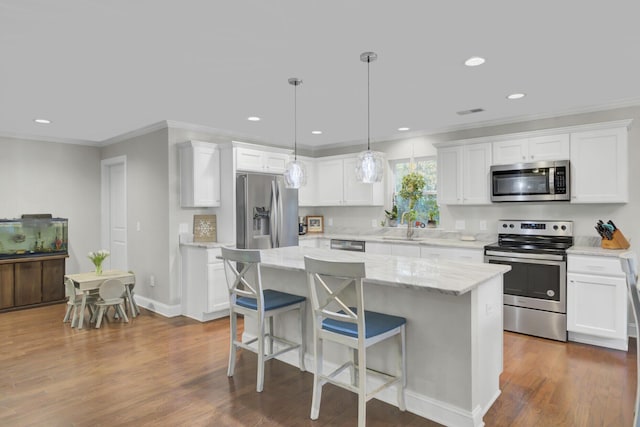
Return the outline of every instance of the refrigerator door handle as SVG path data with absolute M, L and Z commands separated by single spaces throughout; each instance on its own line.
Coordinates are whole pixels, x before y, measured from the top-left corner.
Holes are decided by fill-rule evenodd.
M 278 220 L 277 241 L 277 247 L 281 246 L 282 235 L 284 227 L 284 216 L 282 196 L 282 184 L 279 180 L 277 183 L 278 191 L 277 199 L 278 205 L 278 215 L 277 222 Z
M 271 203 L 269 215 L 270 231 L 269 229 L 271 246 L 273 248 L 277 247 L 277 222 L 276 222 L 278 202 L 277 196 L 276 183 L 272 180 L 271 191 Z

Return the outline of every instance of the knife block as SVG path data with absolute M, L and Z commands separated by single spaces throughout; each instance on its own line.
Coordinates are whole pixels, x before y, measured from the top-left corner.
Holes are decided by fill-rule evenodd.
M 611 240 L 606 239 L 602 238 L 601 247 L 605 249 L 628 249 L 630 246 L 630 244 L 620 230 L 615 230 L 613 234 L 613 239 Z

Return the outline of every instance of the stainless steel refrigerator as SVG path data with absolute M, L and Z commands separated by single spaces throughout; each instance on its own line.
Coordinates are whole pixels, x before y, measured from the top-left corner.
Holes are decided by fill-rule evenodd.
M 236 244 L 238 248 L 249 249 L 264 249 L 298 245 L 298 189 L 285 189 L 283 176 L 273 175 L 245 173 L 237 173 L 236 178 Z

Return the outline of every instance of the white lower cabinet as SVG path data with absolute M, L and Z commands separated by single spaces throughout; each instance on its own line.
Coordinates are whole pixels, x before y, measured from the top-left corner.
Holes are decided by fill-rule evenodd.
M 365 253 L 384 255 L 391 255 L 391 245 L 386 243 L 374 242 L 369 241 L 365 243 Z
M 451 247 L 429 246 L 422 246 L 420 256 L 426 258 L 434 257 L 438 259 L 457 261 L 479 263 L 484 263 L 484 249 L 453 248 Z
M 626 280 L 617 257 L 578 255 L 568 255 L 567 290 L 567 327 L 569 334 L 569 340 L 579 342 L 607 347 L 626 351 L 628 347 L 627 295 Z
M 229 301 L 223 262 L 217 258 L 220 254 L 220 248 L 211 248 L 183 245 L 181 249 L 182 259 L 182 314 L 199 321 L 208 321 L 229 315 Z
M 311 247 L 315 248 L 318 247 L 318 239 L 300 239 L 299 237 L 298 246 L 303 247 Z
M 420 258 L 420 246 L 411 244 L 407 245 L 401 244 L 394 244 L 396 243 L 388 245 L 391 247 L 391 255 L 399 256 L 416 257 Z

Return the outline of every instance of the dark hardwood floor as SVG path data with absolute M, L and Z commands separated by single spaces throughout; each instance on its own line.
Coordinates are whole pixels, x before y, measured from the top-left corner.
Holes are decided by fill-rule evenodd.
M 228 319 L 202 323 L 183 317 L 168 319 L 147 311 L 127 325 L 112 321 L 97 329 L 76 330 L 61 322 L 67 305 L 61 304 L 0 314 L 0 426 L 142 426 L 355 426 L 357 419 L 356 398 L 354 394 L 330 385 L 325 387 L 319 421 L 308 419 L 311 399 L 312 375 L 275 360 L 268 363 L 265 374 L 264 393 L 255 393 L 256 355 L 240 351 L 235 377 L 226 377 L 228 346 Z M 561 343 L 505 332 L 505 360 L 501 383 L 502 394 L 483 419 L 487 426 L 628 426 L 632 424 L 636 382 L 635 341 L 631 342 L 629 353 L 572 343 Z M 437 424 L 373 399 L 367 406 L 367 426 L 437 426 Z

